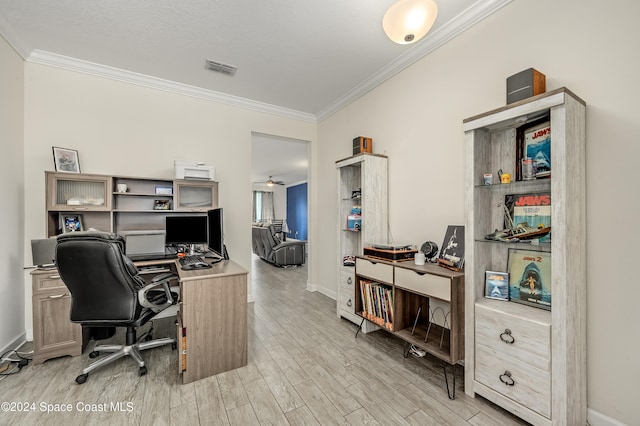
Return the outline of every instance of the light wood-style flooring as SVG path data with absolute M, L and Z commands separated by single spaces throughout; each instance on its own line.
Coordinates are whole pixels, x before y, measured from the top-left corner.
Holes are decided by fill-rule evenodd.
M 383 331 L 355 336 L 356 326 L 345 320 L 337 318 L 335 301 L 320 294 L 306 291 L 307 267 L 282 269 L 271 266 L 254 256 L 252 291 L 256 302 L 249 305 L 249 364 L 245 367 L 184 385 L 178 383 L 177 352 L 165 347 L 144 352 L 149 374 L 139 378 L 137 366 L 127 357 L 91 374 L 86 384 L 77 385 L 74 380 L 89 360 L 90 345 L 83 356 L 54 359 L 37 366 L 29 365 L 19 373 L 0 380 L 0 400 L 28 404 L 24 412 L 0 412 L 0 425 L 266 425 L 434 425 L 485 426 L 526 424 L 481 398 L 471 399 L 464 394 L 462 368 L 458 367 L 456 399 L 452 401 L 447 397 L 441 363 L 428 355 L 424 358 L 403 357 L 404 343 Z M 157 320 L 155 338 L 174 331 L 172 319 Z M 47 406 L 54 412 L 46 413 Z

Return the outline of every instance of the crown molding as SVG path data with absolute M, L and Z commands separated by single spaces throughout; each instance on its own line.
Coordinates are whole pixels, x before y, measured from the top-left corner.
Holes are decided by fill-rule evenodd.
M 192 97 L 222 104 L 280 116 L 296 120 L 308 122 L 316 122 L 315 115 L 281 107 L 274 105 L 213 91 L 129 71 L 68 57 L 36 49 L 26 58 L 27 62 L 55 67 L 67 70 L 110 79 L 136 85 Z
M 321 110 L 316 116 L 318 122 L 322 121 L 335 113 L 383 83 L 392 77 L 443 45 L 477 23 L 514 0 L 478 0 L 446 24 L 428 35 L 425 39 L 396 59 L 388 64 L 339 98 L 334 102 Z
M 514 0 L 478 0 L 444 26 L 433 32 L 415 46 L 359 84 L 332 103 L 324 108 L 315 115 L 278 106 L 171 81 L 94 63 L 39 50 L 31 50 L 30 46 L 20 43 L 9 23 L 0 16 L 0 34 L 18 54 L 27 62 L 45 65 L 96 76 L 209 101 L 306 122 L 319 122 L 329 117 L 454 38 L 458 35 L 501 8 Z

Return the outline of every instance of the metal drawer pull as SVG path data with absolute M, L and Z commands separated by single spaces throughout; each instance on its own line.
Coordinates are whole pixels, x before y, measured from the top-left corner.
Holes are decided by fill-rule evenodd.
M 76 210 L 80 210 L 85 211 L 83 210 L 88 210 L 88 207 L 75 207 L 72 209 Z
M 503 374 L 499 376 L 501 382 L 508 386 L 513 386 L 515 385 L 515 381 L 512 379 L 510 370 L 509 372 L 507 369 Z
M 49 299 L 58 299 L 63 297 L 67 295 L 65 294 L 60 294 L 62 295 L 48 296 Z
M 417 275 L 422 276 L 426 274 L 426 272 L 414 271 Z
M 347 284 L 352 284 L 352 278 L 350 277 L 348 277 L 347 282 Z
M 350 298 L 347 302 L 347 306 L 351 307 L 352 306 L 352 302 Z
M 515 341 L 514 337 L 510 334 L 512 333 L 510 329 L 506 328 L 504 332 L 500 334 L 500 338 L 504 343 L 509 344 L 513 344 Z
M 47 278 L 51 279 L 59 279 L 60 277 L 60 275 L 52 275 Z

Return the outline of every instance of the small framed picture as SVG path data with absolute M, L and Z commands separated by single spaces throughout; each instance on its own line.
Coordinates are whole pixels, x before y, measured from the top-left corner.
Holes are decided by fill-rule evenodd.
M 54 160 L 55 169 L 57 172 L 80 173 L 79 155 L 77 150 L 63 148 L 57 147 L 52 147 Z
M 83 219 L 81 214 L 69 214 L 61 213 L 59 216 L 59 225 L 63 233 L 82 231 L 84 230 L 83 223 Z
M 509 301 L 509 274 L 505 272 L 486 271 L 485 276 L 485 297 L 488 298 Z
M 158 195 L 172 195 L 173 193 L 173 187 L 157 186 L 155 188 L 155 194 Z
M 170 200 L 154 200 L 154 210 L 170 210 L 171 206 Z

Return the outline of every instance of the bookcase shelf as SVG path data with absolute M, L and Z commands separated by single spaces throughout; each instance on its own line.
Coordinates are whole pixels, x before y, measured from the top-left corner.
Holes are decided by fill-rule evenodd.
M 481 395 L 534 425 L 586 425 L 586 305 L 585 146 L 585 103 L 569 90 L 562 88 L 463 120 L 466 141 L 465 218 L 466 323 L 465 392 L 470 396 Z M 485 271 L 508 271 L 508 258 L 511 247 L 551 254 L 550 286 L 552 290 L 551 311 L 509 301 L 485 299 Z M 485 234 L 504 228 L 504 212 L 498 206 L 510 194 L 534 194 L 551 193 L 551 241 L 538 244 L 484 240 Z M 542 116 L 548 116 L 551 133 L 551 177 L 547 178 L 486 186 L 482 184 L 484 173 L 495 173 L 499 168 L 517 178 L 517 161 L 521 154 L 518 141 L 522 126 Z
M 372 321 L 367 315 L 363 315 L 363 302 L 360 288 L 366 283 L 375 282 L 390 290 L 391 294 L 393 316 L 391 326 L 383 329 L 402 339 L 408 344 L 414 345 L 453 366 L 464 358 L 464 296 L 465 290 L 464 273 L 451 271 L 433 264 L 417 266 L 412 262 L 393 262 L 374 259 L 360 255 L 356 260 L 355 310 L 360 317 Z
M 387 202 L 387 176 L 388 158 L 382 155 L 364 153 L 336 161 L 337 180 L 338 226 L 338 239 L 337 310 L 337 316 L 344 318 L 356 324 L 360 324 L 363 318 L 356 313 L 356 300 L 354 287 L 355 279 L 354 267 L 343 265 L 343 256 L 355 256 L 363 254 L 365 243 L 386 242 L 387 238 L 388 211 Z M 347 217 L 351 214 L 352 208 L 357 205 L 361 206 L 360 229 L 347 229 Z M 365 322 L 362 331 L 366 333 L 378 329 L 372 322 Z M 354 191 L 360 191 L 360 196 L 353 197 Z

